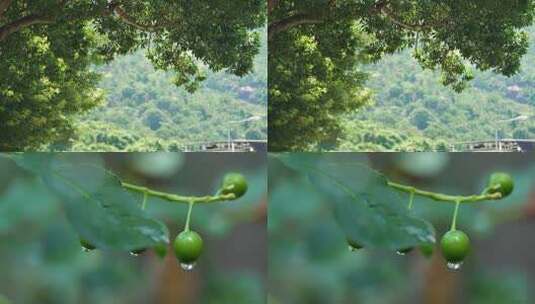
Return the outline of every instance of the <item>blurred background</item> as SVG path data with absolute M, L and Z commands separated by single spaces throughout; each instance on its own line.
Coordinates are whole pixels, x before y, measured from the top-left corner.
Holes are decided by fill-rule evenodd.
M 269 217 L 268 221 L 269 253 L 269 273 L 268 300 L 269 304 L 290 303 L 364 303 L 368 304 L 405 303 L 458 303 L 481 304 L 508 303 L 535 303 L 535 295 L 532 287 L 535 283 L 535 198 L 535 154 L 501 153 L 338 153 L 336 158 L 357 160 L 383 173 L 392 181 L 414 185 L 421 189 L 457 195 L 477 194 L 482 191 L 490 174 L 495 171 L 506 171 L 515 179 L 515 191 L 503 200 L 461 205 L 457 227 L 468 234 L 472 242 L 472 250 L 458 273 L 448 270 L 437 246 L 431 258 L 426 258 L 417 249 L 404 256 L 388 251 L 364 249 L 353 252 L 349 251 L 342 231 L 332 215 L 330 203 L 326 201 L 311 187 L 306 178 L 287 168 L 277 159 L 269 158 Z M 424 218 L 435 226 L 438 240 L 449 229 L 454 205 L 442 203 L 416 197 L 411 211 L 415 216 Z M 404 195 L 402 201 L 393 203 L 407 204 L 409 195 Z
M 267 283 L 267 253 L 266 208 L 267 190 L 265 155 L 254 153 L 109 153 L 81 153 L 76 156 L 82 161 L 105 166 L 126 182 L 148 186 L 154 189 L 186 195 L 207 195 L 215 193 L 225 173 L 232 171 L 244 174 L 250 186 L 246 195 L 236 201 L 194 206 L 191 227 L 202 235 L 205 247 L 194 271 L 186 272 L 181 270 L 171 249 L 162 261 L 151 249 L 136 258 L 126 252 L 111 252 L 98 250 L 82 252 L 77 235 L 66 219 L 57 197 L 50 193 L 35 176 L 17 167 L 11 160 L 0 157 L 0 304 L 13 303 L 115 303 L 233 303 L 264 303 Z M 186 218 L 187 204 L 175 204 L 149 197 L 147 204 L 147 212 L 166 223 L 172 239 L 182 230 Z M 134 194 L 141 204 L 142 195 Z

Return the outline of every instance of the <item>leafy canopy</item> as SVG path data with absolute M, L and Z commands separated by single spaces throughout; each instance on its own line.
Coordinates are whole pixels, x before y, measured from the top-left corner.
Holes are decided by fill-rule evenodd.
M 465 1 L 420 1 L 370 0 L 360 1 L 328 0 L 287 1 L 269 0 L 269 29 L 270 51 L 269 57 L 270 79 L 270 127 L 271 147 L 275 150 L 293 150 L 313 147 L 337 134 L 326 130 L 337 130 L 339 126 L 334 115 L 355 110 L 363 104 L 352 93 L 332 99 L 332 94 L 342 85 L 358 87 L 363 83 L 349 84 L 351 75 L 363 60 L 356 60 L 355 51 L 367 60 L 377 61 L 387 54 L 395 53 L 407 48 L 414 48 L 413 56 L 424 69 L 441 69 L 441 82 L 457 91 L 463 90 L 472 78 L 471 65 L 480 70 L 489 70 L 508 76 L 515 74 L 520 66 L 520 59 L 526 52 L 528 46 L 526 33 L 520 29 L 533 23 L 534 3 L 528 0 L 514 1 L 475 0 Z M 316 60 L 307 61 L 307 65 L 292 64 L 296 58 L 306 57 L 311 47 L 296 47 L 289 49 L 283 46 L 299 45 L 306 40 L 318 51 Z M 331 63 L 334 74 L 326 74 L 322 64 Z M 350 44 L 351 38 L 358 35 L 366 38 Z M 296 112 L 304 112 L 304 121 L 295 118 Z M 319 83 L 316 90 L 310 90 L 310 81 Z M 302 91 L 312 91 L 304 101 Z M 343 65 L 337 61 L 346 57 Z M 332 106 L 334 102 L 343 106 Z M 316 114 L 308 116 L 308 112 Z
M 481 140 L 494 140 L 496 135 L 500 138 L 530 139 L 535 137 L 535 122 L 531 117 L 535 112 L 535 69 L 531 63 L 535 60 L 535 27 L 529 27 L 529 35 L 530 47 L 527 54 L 523 57 L 519 73 L 509 77 L 490 72 L 475 72 L 471 86 L 458 94 L 442 86 L 435 81 L 437 73 L 421 69 L 415 61 L 411 60 L 408 51 L 386 57 L 378 63 L 368 68 L 372 76 L 366 85 L 375 92 L 376 105 L 363 109 L 356 114 L 348 116 L 342 124 L 346 126 L 346 131 L 337 148 L 341 150 L 355 150 L 348 147 L 369 146 L 374 143 L 378 145 L 363 150 L 370 151 L 393 150 L 389 141 L 376 142 L 375 137 L 365 136 L 372 130 L 378 134 L 393 131 L 397 137 L 406 137 L 403 142 L 413 141 L 422 138 L 428 141 L 442 141 L 450 144 Z M 360 133 L 355 125 L 370 126 Z M 434 150 L 419 144 L 418 150 Z M 408 151 L 408 147 L 400 147 L 403 151 Z M 526 116 L 530 119 L 517 119 Z
M 34 148 L 55 138 L 70 127 L 69 115 L 89 110 L 101 101 L 101 94 L 93 89 L 99 77 L 89 70 L 91 64 L 111 61 L 115 56 L 143 48 L 148 50 L 148 57 L 156 68 L 175 71 L 176 75 L 174 82 L 193 92 L 204 78 L 199 64 L 205 64 L 214 71 L 225 70 L 241 77 L 252 69 L 254 55 L 258 52 L 259 42 L 258 32 L 251 31 L 263 25 L 265 17 L 265 2 L 261 0 L 233 1 L 220 0 L 212 1 L 155 0 L 151 1 L 95 0 L 54 1 L 50 0 L 24 1 L 0 0 L 0 120 L 2 124 L 0 146 L 1 150 L 18 150 Z

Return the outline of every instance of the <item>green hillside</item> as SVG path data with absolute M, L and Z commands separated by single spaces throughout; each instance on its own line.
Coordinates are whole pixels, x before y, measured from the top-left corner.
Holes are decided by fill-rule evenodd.
M 247 139 L 267 139 L 266 109 L 267 105 L 267 48 L 265 43 L 255 61 L 255 71 L 241 78 L 224 72 L 213 73 L 207 68 L 203 68 L 207 78 L 200 89 L 191 95 L 184 89 L 173 84 L 175 74 L 155 70 L 142 51 L 117 58 L 111 64 L 95 68 L 103 75 L 99 87 L 106 96 L 105 103 L 77 119 L 75 134 L 71 134 L 71 138 L 57 143 L 51 147 L 58 150 L 89 151 L 129 151 L 176 150 L 186 143 L 226 140 L 230 129 L 232 138 Z M 234 123 L 255 116 L 257 120 L 241 123 Z
M 518 74 L 508 78 L 489 71 L 483 72 L 474 72 L 474 78 L 469 87 L 461 93 L 456 93 L 451 89 L 440 84 L 440 72 L 424 71 L 410 55 L 408 51 L 386 57 L 378 63 L 365 68 L 370 76 L 367 84 L 375 94 L 375 103 L 362 109 L 356 114 L 345 117 L 345 131 L 339 140 L 337 150 L 347 150 L 364 149 L 369 151 L 396 150 L 428 150 L 430 145 L 437 149 L 443 149 L 445 144 L 467 141 L 493 139 L 497 131 L 499 138 L 508 138 L 535 139 L 535 117 L 508 122 L 504 121 L 523 115 L 535 114 L 535 31 L 533 27 L 530 32 L 530 49 L 523 59 L 521 70 Z

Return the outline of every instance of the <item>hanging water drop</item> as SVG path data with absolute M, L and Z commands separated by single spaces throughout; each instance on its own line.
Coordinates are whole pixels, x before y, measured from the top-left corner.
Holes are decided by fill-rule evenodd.
M 405 256 L 405 255 L 413 250 L 413 248 L 412 247 L 408 247 L 406 248 L 398 249 L 396 252 L 397 254 L 401 256 Z
M 81 248 L 83 252 L 89 252 L 95 249 L 96 249 L 96 247 L 87 241 L 82 239 L 80 241 Z
M 130 251 L 130 255 L 136 257 L 145 252 L 146 250 L 146 248 L 140 248 L 142 249 L 138 249 Z
M 447 268 L 450 270 L 456 271 L 460 270 L 463 263 L 462 261 L 460 262 L 448 262 L 447 264 Z
M 180 263 L 180 267 L 185 271 L 189 271 L 188 272 L 193 270 L 195 266 L 195 265 L 194 261 L 193 263 Z
M 364 247 L 361 244 L 351 239 L 347 239 L 348 249 L 351 253 L 352 252 L 362 249 Z
M 348 245 L 348 250 L 351 252 L 355 252 L 361 249 L 361 248 L 354 247 L 350 245 Z

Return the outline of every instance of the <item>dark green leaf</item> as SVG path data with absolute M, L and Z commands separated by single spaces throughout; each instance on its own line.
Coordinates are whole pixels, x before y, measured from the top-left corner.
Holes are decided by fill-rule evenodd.
M 21 166 L 39 175 L 48 187 L 61 199 L 68 218 L 82 239 L 86 240 L 99 248 L 129 250 L 150 247 L 162 242 L 169 242 L 168 230 L 164 224 L 147 216 L 139 207 L 139 201 L 130 193 L 121 186 L 121 182 L 116 176 L 99 166 L 91 164 L 77 164 L 67 160 L 72 157 L 64 156 L 52 157 L 52 155 L 35 153 L 14 155 L 15 161 Z
M 424 243 L 435 243 L 434 229 L 428 222 L 410 216 L 406 208 L 406 200 L 401 197 L 398 192 L 387 185 L 387 179 L 381 174 L 371 169 L 360 161 L 350 160 L 356 156 L 349 154 L 334 154 L 330 155 L 312 154 L 291 154 L 278 156 L 284 163 L 300 172 L 307 174 L 315 187 L 332 205 L 337 220 L 345 233 L 347 238 L 365 247 L 372 247 L 385 248 L 393 250 L 415 246 Z

